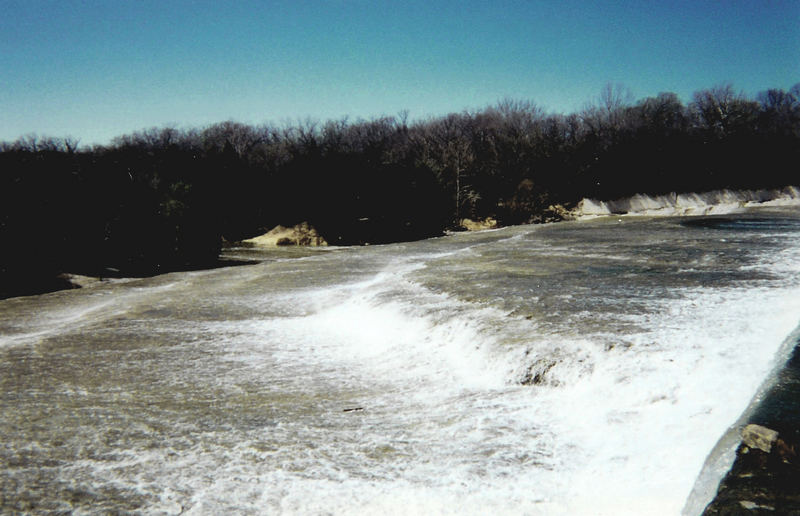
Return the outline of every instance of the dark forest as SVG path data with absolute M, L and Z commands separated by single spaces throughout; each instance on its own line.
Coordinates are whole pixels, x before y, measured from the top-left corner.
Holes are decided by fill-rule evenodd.
M 94 275 L 148 275 L 173 270 L 215 266 L 223 243 L 249 238 L 272 227 L 308 222 L 332 245 L 388 243 L 432 237 L 459 226 L 461 219 L 493 217 L 503 225 L 557 220 L 555 205 L 571 206 L 582 198 L 614 199 L 640 193 L 699 192 L 717 189 L 777 188 L 800 183 L 800 83 L 787 91 L 772 88 L 750 99 L 728 85 L 697 91 L 687 106 L 672 92 L 631 102 L 622 88 L 607 86 L 595 102 L 574 115 L 549 114 L 529 101 L 505 100 L 487 108 L 410 122 L 404 114 L 367 120 L 305 121 L 291 124 L 252 126 L 230 121 L 196 129 L 153 128 L 115 138 L 109 145 L 82 148 L 76 139 L 29 136 L 0 144 L 0 238 L 4 244 L 0 264 L 0 297 L 51 290 L 60 272 Z

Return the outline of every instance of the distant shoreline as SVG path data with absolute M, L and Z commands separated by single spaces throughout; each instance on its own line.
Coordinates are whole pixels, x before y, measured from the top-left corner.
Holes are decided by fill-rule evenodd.
M 800 207 L 800 188 L 796 186 L 788 186 L 779 189 L 745 190 L 736 191 L 726 190 L 716 190 L 708 192 L 649 196 L 644 194 L 608 201 L 584 199 L 571 209 L 560 207 L 551 211 L 560 215 L 535 224 L 595 218 L 605 216 L 646 216 L 697 217 L 741 212 L 747 208 L 775 206 L 782 207 Z M 61 290 L 80 288 L 89 283 L 106 278 L 130 278 L 155 276 L 171 272 L 212 269 L 216 268 L 257 263 L 259 260 L 217 258 L 213 263 L 176 266 L 138 274 L 125 273 L 108 268 L 96 269 L 78 267 L 52 275 L 33 278 L 27 283 L 19 283 L 13 288 L 0 293 L 0 300 L 13 297 L 44 294 Z M 468 221 L 468 230 L 476 231 L 498 228 L 497 222 L 491 219 L 487 221 Z M 402 242 L 398 240 L 390 243 Z

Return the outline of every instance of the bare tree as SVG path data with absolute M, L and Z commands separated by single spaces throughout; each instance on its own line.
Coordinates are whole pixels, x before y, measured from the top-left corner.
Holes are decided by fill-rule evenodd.
M 690 108 L 698 124 L 718 136 L 723 136 L 752 123 L 758 113 L 758 105 L 754 102 L 747 100 L 742 93 L 735 93 L 731 84 L 725 84 L 696 92 L 693 97 L 693 101 Z
M 633 95 L 630 89 L 619 83 L 613 84 L 609 82 L 601 90 L 599 101 L 600 105 L 609 115 L 621 109 L 630 105 L 633 101 Z
M 208 127 L 201 133 L 201 138 L 206 147 L 215 147 L 218 149 L 222 149 L 228 146 L 233 149 L 237 156 L 241 158 L 249 155 L 252 149 L 264 141 L 264 133 L 255 130 L 252 126 L 229 120 L 224 122 L 218 123 Z
M 650 132 L 666 133 L 677 131 L 685 130 L 688 123 L 687 113 L 685 108 L 676 94 L 671 92 L 663 92 L 654 97 L 649 97 L 640 101 L 634 110 L 634 112 L 638 117 L 639 126 Z
M 464 180 L 468 170 L 475 158 L 468 127 L 469 123 L 469 116 L 465 114 L 451 114 L 442 118 L 430 121 L 421 125 L 412 139 L 413 143 L 422 149 L 422 160 L 429 168 L 435 172 L 440 183 L 452 188 L 454 201 L 454 221 L 457 225 L 462 217 L 463 207 L 465 200 L 476 201 L 476 197 L 470 194 L 471 186 Z

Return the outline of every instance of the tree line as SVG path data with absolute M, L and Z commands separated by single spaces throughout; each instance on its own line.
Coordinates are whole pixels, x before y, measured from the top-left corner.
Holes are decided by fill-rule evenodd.
M 0 263 L 0 297 L 49 288 L 42 281 L 64 271 L 93 274 L 147 274 L 216 264 L 223 241 L 238 241 L 280 224 L 311 223 L 329 243 L 341 245 L 393 242 L 431 237 L 458 227 L 461 219 L 493 217 L 504 225 L 551 220 L 557 216 L 551 205 L 570 205 L 584 197 L 611 199 L 636 194 L 781 187 L 800 183 L 795 168 L 800 159 L 800 83 L 787 91 L 773 88 L 750 99 L 727 85 L 697 91 L 687 106 L 672 92 L 632 102 L 622 87 L 608 85 L 595 102 L 573 114 L 549 114 L 532 102 L 507 99 L 487 108 L 409 122 L 407 114 L 363 120 L 304 121 L 290 124 L 254 126 L 228 121 L 197 129 L 154 128 L 117 137 L 110 144 L 82 148 L 74 138 L 23 137 L 14 142 L 0 142 L 0 236 L 4 249 Z

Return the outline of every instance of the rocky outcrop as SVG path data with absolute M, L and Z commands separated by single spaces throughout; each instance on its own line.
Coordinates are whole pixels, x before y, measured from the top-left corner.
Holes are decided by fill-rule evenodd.
M 732 515 L 800 515 L 800 465 L 798 461 L 798 443 L 774 430 L 760 425 L 750 424 L 742 430 L 742 440 L 737 450 L 734 464 L 720 484 L 715 498 L 705 509 L 703 516 Z
M 467 218 L 464 218 L 459 221 L 460 230 L 461 229 L 468 231 L 477 231 L 491 229 L 495 229 L 499 226 L 497 220 L 491 217 L 486 217 L 488 218 L 475 220 Z
M 575 220 L 576 216 L 572 210 L 561 204 L 549 205 L 543 214 L 543 222 L 554 222 Z
M 288 246 L 327 246 L 328 244 L 320 234 L 306 222 L 291 227 L 277 226 L 263 235 L 241 241 L 242 243 L 261 247 Z
M 82 288 L 87 287 L 103 282 L 102 278 L 98 276 L 89 276 L 77 274 L 68 273 L 64 273 L 58 276 L 68 282 L 72 286 L 69 288 Z
M 557 359 L 549 358 L 540 358 L 526 368 L 520 380 L 520 384 L 525 385 L 537 385 L 548 384 L 556 386 L 560 383 L 557 380 L 551 379 L 549 373 L 558 363 Z
M 758 449 L 766 453 L 771 453 L 773 445 L 778 442 L 778 432 L 760 425 L 753 424 L 749 424 L 742 430 L 742 444 L 752 449 Z

